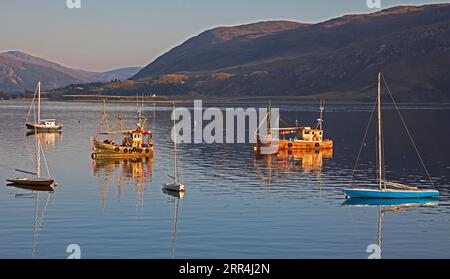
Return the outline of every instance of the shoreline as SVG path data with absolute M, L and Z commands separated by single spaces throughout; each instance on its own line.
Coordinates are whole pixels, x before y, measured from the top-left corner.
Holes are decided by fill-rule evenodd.
M 269 96 L 259 97 L 218 97 L 199 96 L 195 97 L 184 98 L 168 97 L 144 97 L 143 102 L 147 104 L 171 104 L 174 102 L 180 104 L 191 104 L 196 100 L 201 100 L 205 104 L 267 104 L 270 100 L 273 104 L 286 105 L 310 105 L 308 104 L 315 105 L 319 103 L 321 99 L 317 98 L 282 96 L 273 97 Z M 77 95 L 72 95 L 65 98 L 42 98 L 42 100 L 47 102 L 76 103 L 93 103 L 91 104 L 101 103 L 105 101 L 108 103 L 127 104 L 136 104 L 136 96 L 99 96 Z M 337 100 L 324 98 L 324 99 L 328 105 L 372 105 L 372 102 L 361 100 L 343 99 Z M 450 102 L 443 102 L 431 101 L 429 102 L 397 102 L 398 105 L 422 105 L 443 107 L 448 106 L 450 107 Z M 15 102 L 31 102 L 33 98 L 15 98 L 11 99 L 1 99 L 0 103 Z

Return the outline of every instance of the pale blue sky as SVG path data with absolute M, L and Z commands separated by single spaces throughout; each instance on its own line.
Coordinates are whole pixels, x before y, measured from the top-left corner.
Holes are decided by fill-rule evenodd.
M 227 26 L 258 21 L 283 19 L 311 23 L 350 13 L 364 13 L 376 11 L 367 7 L 366 0 L 160 0 L 82 0 L 82 9 L 67 9 L 66 0 L 0 0 L 0 52 L 8 50 L 20 50 L 55 61 L 67 66 L 90 70 L 105 70 L 126 66 L 143 66 L 174 46 L 203 31 L 218 26 Z M 382 8 L 405 4 L 423 4 L 449 2 L 450 1 L 428 1 L 382 0 Z

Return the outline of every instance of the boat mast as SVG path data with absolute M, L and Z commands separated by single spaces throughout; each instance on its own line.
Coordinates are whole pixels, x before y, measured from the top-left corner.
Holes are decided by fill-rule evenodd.
M 40 113 L 41 109 L 40 107 L 41 103 L 41 83 L 39 80 L 38 85 L 38 123 L 40 123 L 41 115 L 41 111 Z
M 322 130 L 323 130 L 323 114 L 324 110 L 325 102 L 326 101 L 322 100 L 320 102 L 320 112 L 319 125 L 319 129 Z
M 271 136 L 272 132 L 271 129 L 272 113 L 272 103 L 270 99 L 269 104 L 268 116 L 267 121 L 268 132 Z
M 174 111 L 173 123 L 174 131 L 173 129 L 174 135 L 173 133 L 174 147 L 174 175 L 175 183 L 177 183 L 179 182 L 178 175 L 178 163 L 177 140 L 175 128 L 176 123 L 175 120 L 176 119 L 175 114 L 175 101 L 173 104 L 173 113 Z
M 381 191 L 383 188 L 383 163 L 382 136 L 382 126 L 381 105 L 381 71 L 378 75 L 378 160 L 379 186 Z
M 141 123 L 141 120 L 142 116 L 141 107 L 139 101 L 139 95 L 137 92 L 137 100 L 136 98 L 137 110 L 138 124 L 140 127 Z

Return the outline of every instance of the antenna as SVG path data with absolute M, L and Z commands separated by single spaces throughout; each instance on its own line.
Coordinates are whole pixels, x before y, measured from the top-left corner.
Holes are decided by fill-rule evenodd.
M 325 107 L 325 102 L 326 101 L 322 100 L 320 102 L 320 112 L 319 125 L 319 129 L 322 130 L 323 130 L 323 114 Z

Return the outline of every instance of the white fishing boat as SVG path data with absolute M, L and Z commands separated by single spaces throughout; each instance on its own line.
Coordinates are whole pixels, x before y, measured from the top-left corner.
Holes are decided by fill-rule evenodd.
M 37 132 L 42 132 L 61 131 L 64 126 L 55 119 L 41 119 L 41 82 L 38 82 L 38 84 L 31 104 L 29 110 L 25 124 L 27 129 Z M 35 112 L 33 122 L 29 122 L 29 118 L 32 110 L 36 110 L 35 102 L 37 102 L 37 115 Z
M 343 190 L 346 196 L 352 198 L 390 199 L 403 199 L 426 198 L 436 197 L 440 195 L 439 191 L 431 189 L 427 190 L 422 190 L 417 187 L 413 187 L 400 183 L 389 181 L 386 178 L 384 159 L 384 147 L 382 122 L 381 99 L 381 84 L 382 74 L 378 73 L 378 91 L 377 104 L 378 110 L 377 143 L 377 184 L 373 183 L 378 187 L 368 188 L 348 188 Z M 389 93 L 402 121 L 420 160 L 425 170 L 432 185 L 433 185 L 432 180 L 428 172 L 409 131 L 393 97 L 388 86 L 387 88 Z M 361 155 L 362 146 L 361 147 L 360 153 Z
M 180 192 L 184 192 L 185 190 L 185 185 L 184 185 L 180 182 L 179 175 L 178 151 L 177 146 L 177 141 L 176 134 L 175 132 L 173 136 L 174 146 L 174 175 L 172 176 L 168 175 L 172 180 L 172 182 L 167 183 L 163 185 L 164 189 L 170 191 Z M 174 117 L 173 124 L 175 128 L 175 119 Z M 175 111 L 175 104 L 173 110 Z

